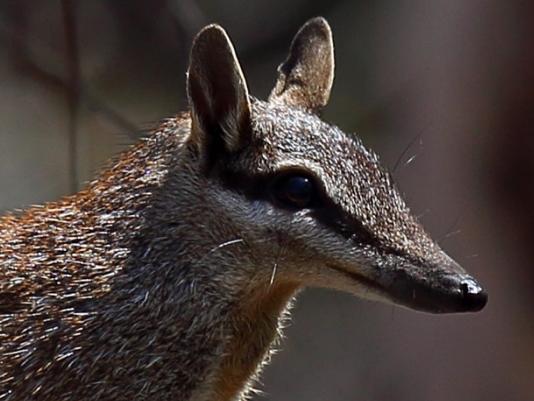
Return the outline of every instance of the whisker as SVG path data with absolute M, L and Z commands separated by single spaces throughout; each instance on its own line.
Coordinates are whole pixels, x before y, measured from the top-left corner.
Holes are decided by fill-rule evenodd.
M 417 154 L 415 154 L 409 158 L 405 163 L 406 166 L 413 162 L 417 157 Z
M 236 239 L 224 242 L 218 245 L 210 250 L 209 253 L 212 253 L 216 251 L 231 245 L 238 243 L 244 243 L 244 241 L 241 237 L 240 239 Z
M 460 221 L 463 216 L 463 213 L 460 213 L 454 221 L 452 225 L 451 225 L 443 236 L 437 240 L 438 245 L 439 244 L 444 240 L 460 233 L 461 233 L 461 229 L 458 229 L 454 230 L 457 225 L 458 225 Z
M 278 250 L 277 250 L 275 259 L 273 265 L 273 267 L 271 275 L 269 287 L 273 285 L 277 271 L 279 265 L 279 261 L 285 246 L 279 235 L 277 235 Z M 291 219 L 288 229 L 289 228 L 290 228 L 293 222 Z
M 446 234 L 442 237 L 442 240 L 448 238 L 452 237 L 453 236 L 461 233 L 462 231 L 461 229 L 457 229 L 459 230 L 452 231 Z
M 272 272 L 269 286 L 271 286 L 273 285 L 278 265 L 276 261 L 273 266 L 273 268 Z
M 211 249 L 201 257 L 200 256 L 199 262 L 202 262 L 206 257 L 211 255 L 215 252 L 220 250 L 228 246 L 229 246 L 240 243 L 245 243 L 244 239 L 240 238 L 236 239 L 235 239 L 223 242 Z
M 396 172 L 397 169 L 409 150 L 412 148 L 413 144 L 419 140 L 419 144 L 421 148 L 422 146 L 422 132 L 421 132 L 412 139 L 405 148 L 396 161 L 392 170 L 392 173 Z M 411 163 L 414 159 L 415 159 L 416 155 L 414 155 L 409 158 L 407 164 Z
M 429 208 L 426 209 L 422 212 L 416 215 L 416 219 L 419 220 L 428 215 L 431 211 L 431 209 L 427 209 Z
M 479 256 L 479 254 L 472 254 L 467 256 L 464 258 L 470 259 L 474 258 L 478 258 Z

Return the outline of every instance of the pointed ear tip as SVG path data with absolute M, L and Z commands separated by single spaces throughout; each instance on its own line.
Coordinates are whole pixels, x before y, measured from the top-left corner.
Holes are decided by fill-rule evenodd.
M 331 28 L 328 22 L 325 18 L 321 16 L 317 16 L 317 17 L 312 18 L 305 23 L 302 28 L 303 31 L 308 29 L 316 31 L 321 33 L 328 37 L 332 37 L 332 33 Z
M 202 35 L 206 33 L 214 32 L 221 33 L 225 33 L 225 31 L 223 27 L 217 23 L 213 23 L 203 27 L 199 32 L 197 36 Z
M 231 42 L 227 33 L 222 26 L 216 23 L 212 23 L 202 28 L 195 37 L 193 41 L 193 48 L 204 42 L 214 42 L 212 41 L 228 44 Z
M 326 28 L 330 28 L 330 26 L 328 22 L 325 17 L 319 16 L 317 16 L 310 19 L 306 22 L 306 26 L 308 24 L 312 24 Z

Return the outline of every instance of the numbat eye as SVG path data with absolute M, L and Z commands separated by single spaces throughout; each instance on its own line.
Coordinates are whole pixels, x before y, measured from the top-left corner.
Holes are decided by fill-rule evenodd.
M 315 187 L 312 179 L 302 175 L 289 175 L 276 180 L 274 188 L 274 196 L 277 202 L 287 207 L 298 209 L 308 208 L 312 206 L 315 196 Z

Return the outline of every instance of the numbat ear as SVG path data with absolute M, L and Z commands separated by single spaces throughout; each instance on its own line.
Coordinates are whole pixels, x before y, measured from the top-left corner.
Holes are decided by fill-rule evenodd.
M 202 29 L 193 41 L 187 77 L 187 91 L 191 111 L 193 139 L 204 149 L 211 153 L 220 151 L 235 152 L 242 148 L 249 140 L 251 132 L 249 95 L 245 79 L 238 61 L 232 44 L 226 32 L 218 25 L 213 24 Z
M 334 50 L 331 30 L 329 25 L 323 17 L 316 17 L 304 24 L 293 39 L 288 57 L 278 68 L 278 78 L 269 98 L 270 102 L 277 102 L 292 106 L 300 107 L 318 113 L 327 103 L 329 98 L 334 76 Z

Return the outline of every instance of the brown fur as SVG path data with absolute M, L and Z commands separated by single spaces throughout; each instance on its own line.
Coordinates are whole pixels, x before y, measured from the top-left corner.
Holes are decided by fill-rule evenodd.
M 270 285 L 263 289 L 256 289 L 252 299 L 243 303 L 243 308 L 240 314 L 241 322 L 236 322 L 235 335 L 225 350 L 225 355 L 216 379 L 214 387 L 218 400 L 233 400 L 242 391 L 244 383 L 251 385 L 259 366 L 265 359 L 272 345 L 281 334 L 280 316 L 287 310 L 287 305 L 298 289 L 298 284 L 290 282 Z
M 297 35 L 269 103 L 251 97 L 231 43 L 222 28 L 212 24 L 200 32 L 193 45 L 187 84 L 191 111 L 164 122 L 147 138 L 127 151 L 81 192 L 63 199 L 0 218 L 0 401 L 66 401 L 129 400 L 229 401 L 243 399 L 276 342 L 292 297 L 304 286 L 323 286 L 434 312 L 479 310 L 483 305 L 478 286 L 428 236 L 413 217 L 375 155 L 354 138 L 320 120 L 316 114 L 329 97 L 333 73 L 333 52 L 330 29 L 322 18 L 308 22 Z M 313 202 L 297 208 L 280 200 L 278 186 L 289 174 L 313 182 Z

